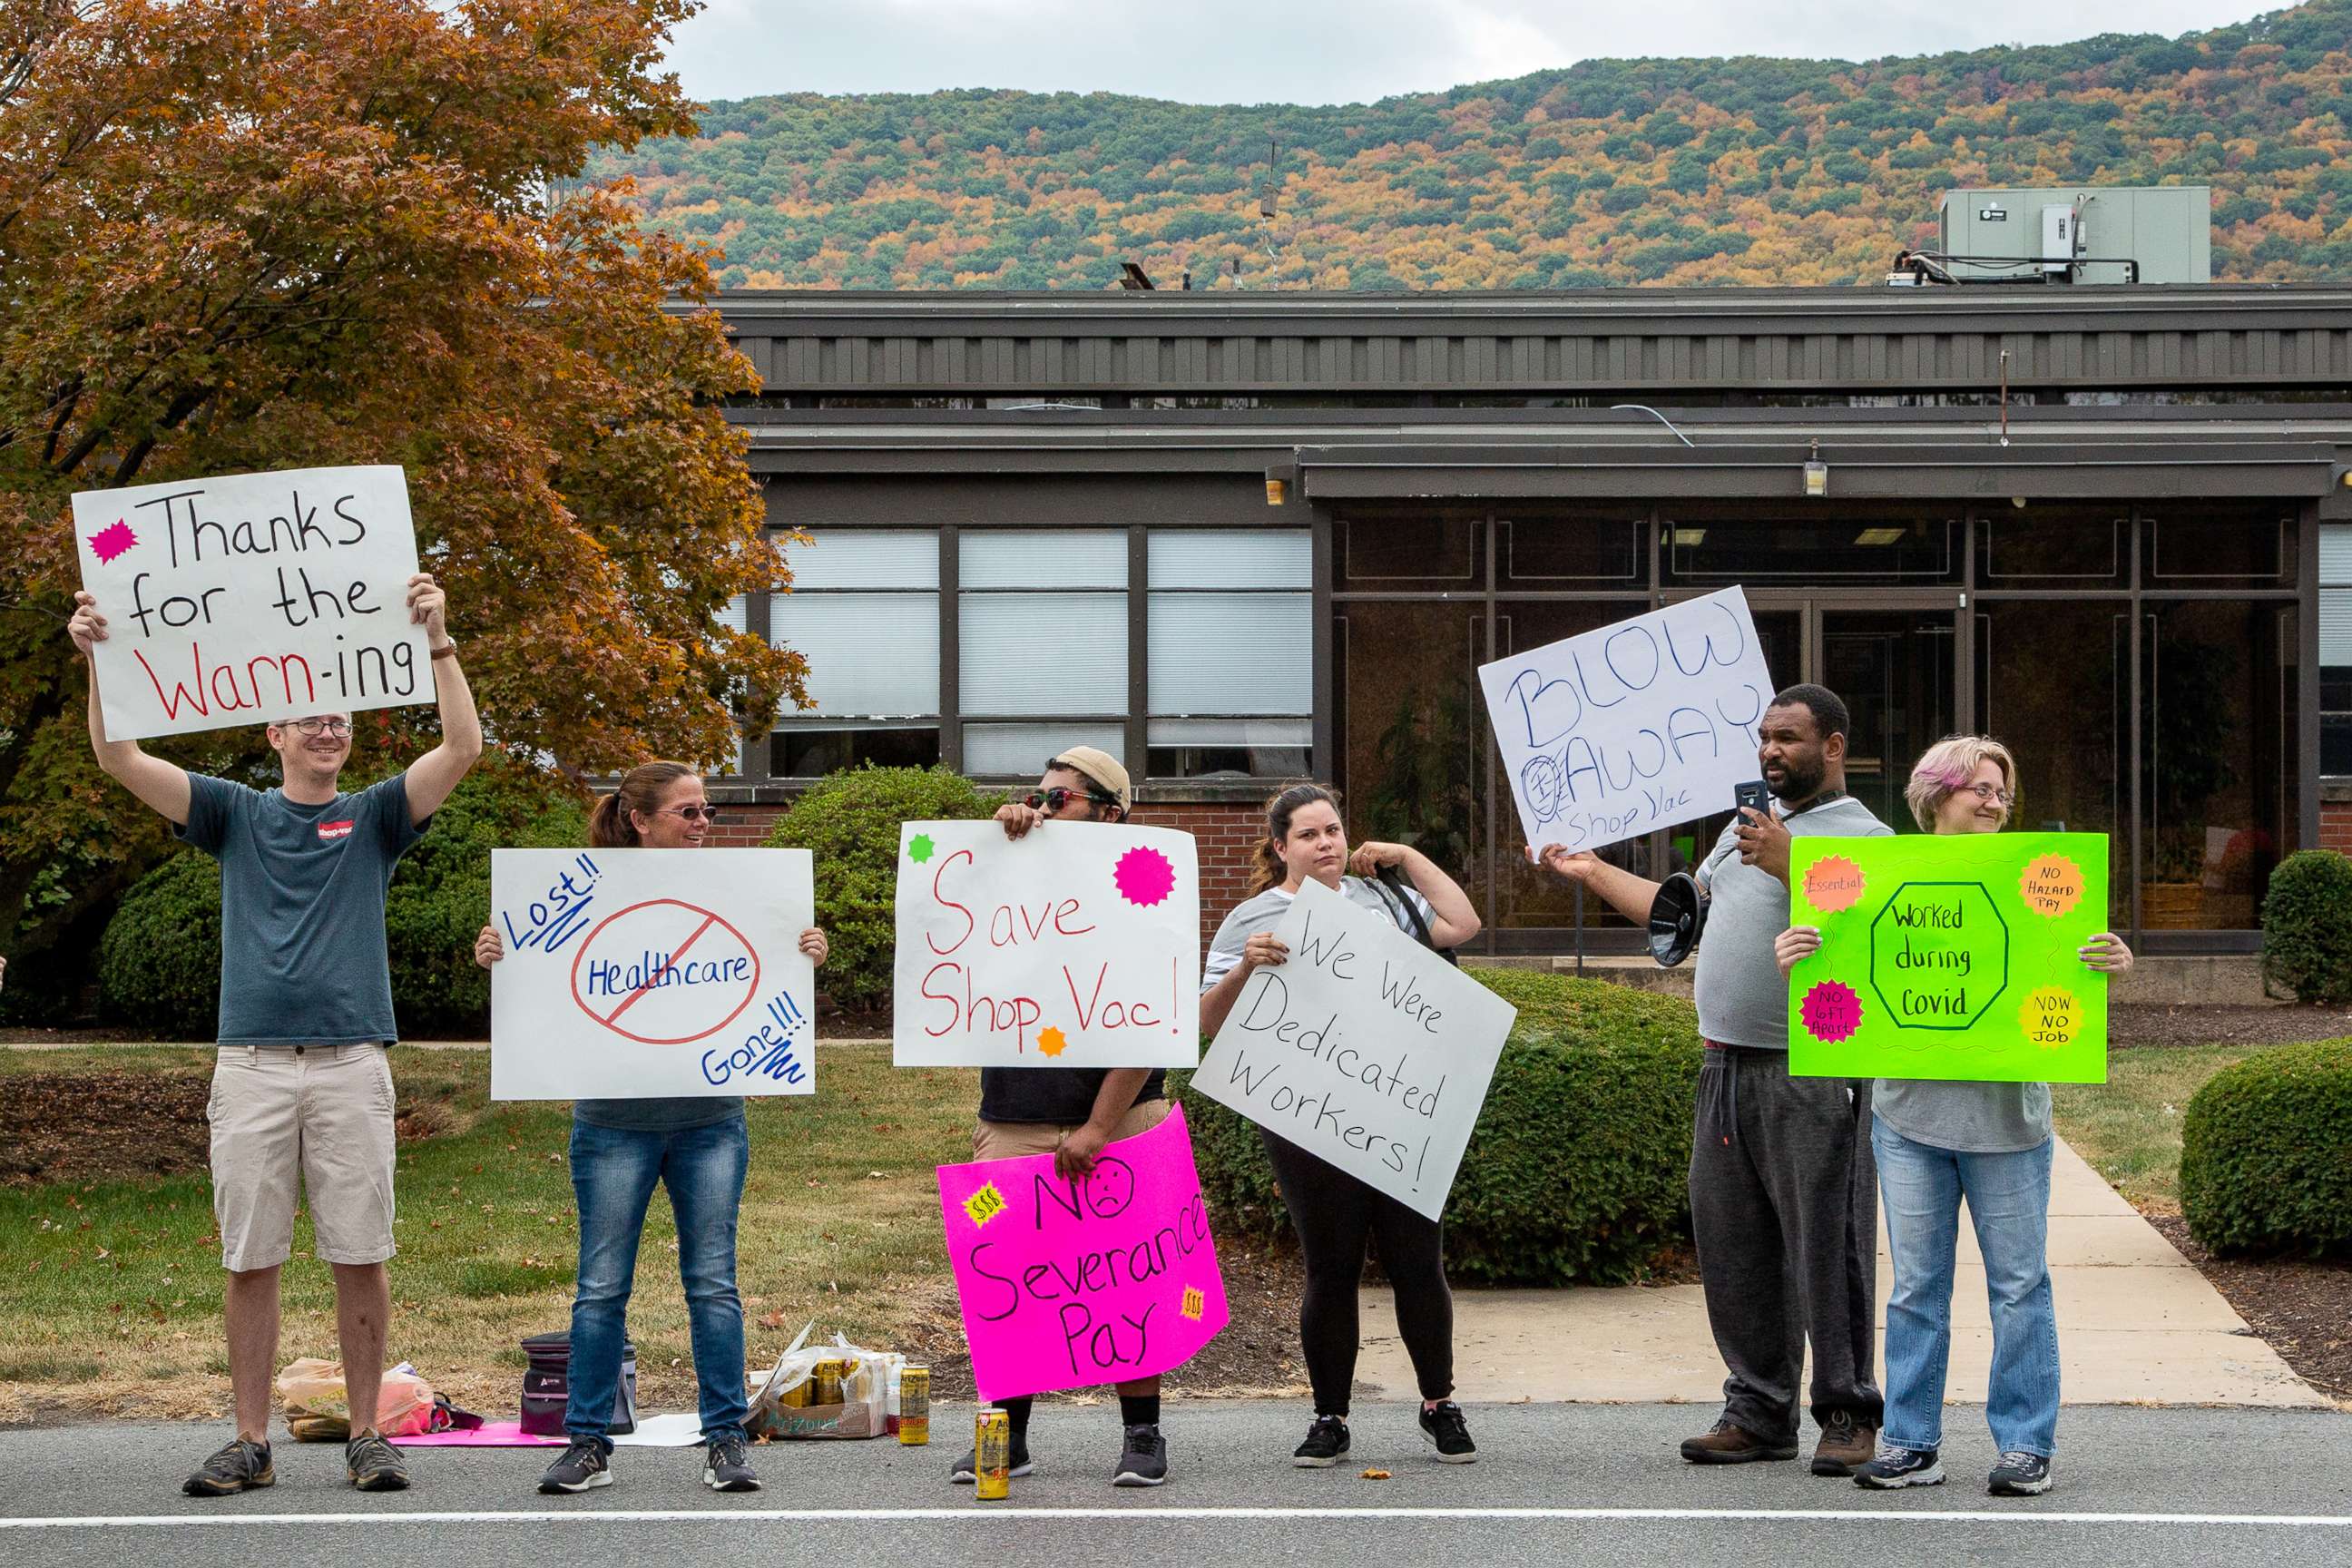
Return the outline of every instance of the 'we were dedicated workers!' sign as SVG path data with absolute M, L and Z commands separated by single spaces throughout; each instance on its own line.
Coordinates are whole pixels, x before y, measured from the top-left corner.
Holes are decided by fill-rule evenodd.
M 412 622 L 404 600 L 418 561 L 403 470 L 391 465 L 252 474 L 78 493 L 71 500 L 82 583 L 108 621 L 108 638 L 93 647 L 107 739 L 121 741 L 258 723 L 335 710 L 352 711 L 435 701 L 437 695 L 425 629 Z
M 1439 1219 L 1517 1012 L 1508 1003 L 1402 932 L 1393 922 L 1309 879 L 1274 933 L 1290 951 L 1286 963 L 1253 973 L 1192 1080 L 1192 1087 L 1267 1131 L 1388 1194 L 1431 1219 Z

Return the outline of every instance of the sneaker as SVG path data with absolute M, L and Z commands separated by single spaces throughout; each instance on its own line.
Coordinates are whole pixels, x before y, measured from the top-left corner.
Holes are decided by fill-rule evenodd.
M 1130 1425 L 1125 1428 L 1122 1452 L 1111 1480 L 1114 1487 L 1159 1487 L 1167 1479 L 1166 1444 L 1156 1424 Z
M 1713 1465 L 1789 1460 L 1797 1458 L 1797 1445 L 1792 1441 L 1783 1444 L 1769 1443 L 1726 1418 L 1718 1420 L 1706 1434 L 1684 1441 L 1680 1446 L 1681 1458 L 1691 1463 Z
M 1419 1424 L 1423 1434 L 1436 1448 L 1435 1458 L 1440 1463 L 1465 1464 L 1475 1462 L 1477 1455 L 1475 1444 L 1467 1432 L 1465 1420 L 1458 1405 L 1450 1399 L 1439 1403 L 1434 1408 L 1423 1407 L 1419 1415 Z
M 370 1431 L 350 1440 L 346 1446 L 346 1468 L 354 1489 L 371 1492 L 407 1489 L 411 1483 L 408 1469 L 396 1449 L 379 1434 Z
M 738 1436 L 728 1436 L 710 1442 L 706 1449 L 706 1464 L 702 1477 L 703 1484 L 715 1491 L 736 1493 L 761 1490 L 761 1483 L 748 1463 L 745 1440 Z
M 184 1494 L 197 1497 L 215 1497 L 273 1485 L 275 1480 L 270 1445 L 236 1438 L 210 1457 L 184 1484 Z
M 1852 1476 L 1874 1459 L 1877 1449 L 1878 1428 L 1860 1423 L 1850 1410 L 1833 1410 L 1826 1421 L 1811 1462 L 1812 1475 L 1829 1477 Z
M 1908 1487 L 1941 1485 L 1945 1479 L 1936 1449 L 1917 1450 L 1882 1444 L 1872 1460 L 1856 1470 L 1853 1478 L 1859 1487 L 1875 1489 L 1896 1489 Z
M 544 1470 L 536 1489 L 545 1495 L 572 1494 L 607 1486 L 613 1482 L 608 1458 L 602 1445 L 591 1438 L 574 1438 L 563 1454 Z
M 1351 1440 L 1345 1419 L 1339 1416 L 1318 1415 L 1305 1439 L 1294 1452 L 1294 1465 L 1298 1468 L 1330 1468 L 1348 1453 Z
M 2004 1451 L 1989 1477 L 1988 1493 L 1997 1496 L 2036 1496 L 2049 1491 L 2054 1484 L 2050 1458 L 2024 1451 Z
M 1014 1479 L 1031 1475 L 1034 1468 L 1024 1439 L 1015 1438 L 1011 1447 L 1009 1476 Z M 951 1482 L 958 1484 L 974 1484 L 977 1479 L 977 1461 L 976 1449 L 969 1449 L 951 1469 Z

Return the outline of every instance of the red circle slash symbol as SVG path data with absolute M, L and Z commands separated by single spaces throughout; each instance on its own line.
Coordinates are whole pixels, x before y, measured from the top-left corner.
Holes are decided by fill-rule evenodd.
M 648 1045 L 681 1045 L 699 1041 L 724 1028 L 748 1007 L 758 993 L 761 967 L 757 952 L 740 931 L 715 912 L 676 900 L 656 898 L 619 910 L 593 927 L 575 954 L 571 972 L 571 994 L 583 1013 L 625 1038 Z

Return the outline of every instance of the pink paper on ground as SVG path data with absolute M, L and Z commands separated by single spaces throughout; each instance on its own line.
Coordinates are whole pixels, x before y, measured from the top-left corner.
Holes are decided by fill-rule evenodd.
M 523 1433 L 518 1421 L 486 1421 L 479 1428 L 398 1436 L 388 1440 L 400 1447 L 482 1447 L 563 1446 L 567 1439 L 562 1436 L 545 1436 Z
M 945 1232 L 979 1391 L 989 1401 L 1150 1376 L 1181 1365 L 1223 1329 L 1228 1320 L 1226 1295 L 1209 1228 L 1187 1124 L 1179 1107 L 1157 1129 L 1107 1146 L 1089 1176 L 1074 1182 L 1055 1177 L 1052 1154 L 938 1168 Z

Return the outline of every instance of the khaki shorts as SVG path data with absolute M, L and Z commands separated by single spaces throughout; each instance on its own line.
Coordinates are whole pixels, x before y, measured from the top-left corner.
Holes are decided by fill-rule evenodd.
M 298 1190 L 305 1188 L 314 1227 L 316 1257 L 331 1264 L 379 1264 L 394 1256 L 394 1091 L 385 1047 L 372 1043 L 337 1046 L 219 1047 L 208 1107 L 214 1202 L 226 1269 L 239 1272 L 277 1267 L 290 1258 Z
M 973 1132 L 974 1159 L 985 1161 L 1054 1152 L 1070 1128 L 1050 1123 L 1023 1123 L 978 1121 Z M 1162 1097 L 1131 1106 L 1112 1135 L 1112 1142 L 1142 1134 L 1160 1125 L 1170 1113 L 1170 1101 Z

